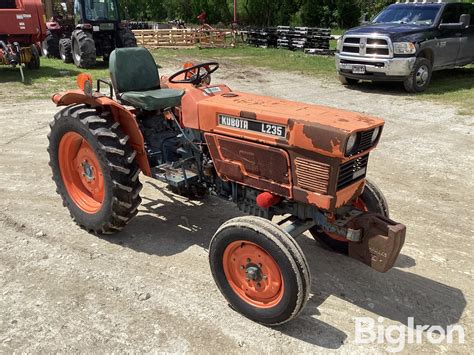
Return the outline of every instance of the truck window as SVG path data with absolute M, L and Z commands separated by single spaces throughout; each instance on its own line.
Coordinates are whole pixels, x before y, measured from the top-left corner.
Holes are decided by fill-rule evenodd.
M 474 25 L 474 4 L 461 4 L 461 10 L 462 14 L 469 14 L 471 15 L 470 26 L 473 27 Z
M 404 24 L 427 25 L 433 24 L 440 9 L 440 5 L 424 5 L 420 6 L 412 5 L 394 5 L 386 8 L 371 22 L 376 23 L 387 23 Z
M 448 4 L 445 8 L 444 12 L 442 16 L 441 23 L 459 23 L 460 17 L 462 15 L 461 8 L 459 4 Z
M 0 0 L 0 9 L 15 9 L 16 7 L 16 1 L 14 0 Z

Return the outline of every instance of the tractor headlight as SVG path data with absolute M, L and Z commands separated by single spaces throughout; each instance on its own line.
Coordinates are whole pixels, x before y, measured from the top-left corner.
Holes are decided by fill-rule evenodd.
M 378 127 L 374 129 L 372 136 L 371 143 L 374 144 L 378 137 L 380 132 L 380 127 Z
M 402 54 L 400 55 L 408 54 L 412 54 L 416 53 L 416 46 L 411 42 L 395 42 L 394 44 L 393 42 L 394 54 Z
M 336 50 L 339 52 L 343 51 L 342 50 L 343 40 L 343 36 L 342 36 L 338 38 L 336 46 Z
M 348 155 L 352 152 L 355 147 L 357 140 L 357 133 L 353 133 L 349 138 L 346 145 L 346 155 Z

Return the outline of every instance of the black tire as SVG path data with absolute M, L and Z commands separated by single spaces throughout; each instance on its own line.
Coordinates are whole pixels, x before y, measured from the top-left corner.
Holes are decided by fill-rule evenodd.
M 388 218 L 389 216 L 389 211 L 388 204 L 379 187 L 371 181 L 367 179 L 364 191 L 361 195 L 360 198 L 364 203 L 370 213 L 375 213 L 380 214 Z M 315 240 L 316 239 L 324 246 L 333 251 L 347 255 L 348 253 L 348 242 L 340 241 L 332 238 L 325 233 L 320 231 L 319 227 L 314 227 L 309 230 Z
M 65 38 L 60 40 L 59 45 L 60 59 L 65 63 L 71 63 L 73 62 L 72 51 L 71 39 L 67 38 Z
M 300 247 L 292 237 L 271 221 L 259 217 L 247 216 L 232 219 L 223 224 L 215 234 L 211 241 L 209 249 L 209 257 L 210 267 L 215 281 L 221 292 L 232 308 L 250 319 L 265 325 L 274 326 L 288 322 L 299 315 L 308 300 L 310 288 L 310 273 L 306 259 Z M 246 241 L 256 245 L 272 257 L 278 266 L 284 285 L 281 295 L 276 304 L 266 308 L 258 307 L 242 298 L 231 286 L 224 271 L 224 254 L 228 246 L 239 241 Z M 246 246 L 244 242 L 241 247 Z
M 118 41 L 119 47 L 137 47 L 137 43 L 136 38 L 134 34 L 130 29 L 126 28 L 118 31 L 117 35 L 118 37 Z
M 58 34 L 54 31 L 47 30 L 46 33 L 46 37 L 42 43 L 41 42 L 42 55 L 46 57 L 53 58 L 59 58 L 59 38 Z
M 404 82 L 404 87 L 407 92 L 412 93 L 416 93 L 425 91 L 429 85 L 431 80 L 432 74 L 432 66 L 430 60 L 423 58 L 417 58 L 410 74 Z
M 92 34 L 83 30 L 78 29 L 73 32 L 71 40 L 72 42 L 72 54 L 74 63 L 77 67 L 84 68 L 90 68 L 96 66 L 96 49 L 94 40 Z
M 350 86 L 358 84 L 360 81 L 360 80 L 349 78 L 346 77 L 340 74 L 339 73 L 338 77 L 342 85 L 346 86 Z
M 136 152 L 127 145 L 128 137 L 121 131 L 119 123 L 114 120 L 108 112 L 99 115 L 95 109 L 88 108 L 84 105 L 72 105 L 57 113 L 50 125 L 52 131 L 48 134 L 49 144 L 48 150 L 50 157 L 49 164 L 52 168 L 53 178 L 57 187 L 57 193 L 61 195 L 64 206 L 68 208 L 73 219 L 78 225 L 90 232 L 98 234 L 113 234 L 123 229 L 138 212 L 138 208 L 141 202 L 139 194 L 142 186 L 139 180 L 140 171 L 135 160 Z M 88 213 L 79 207 L 69 193 L 62 178 L 59 160 L 59 146 L 62 138 L 69 132 L 79 133 L 85 141 L 89 144 L 98 160 L 104 177 L 104 199 L 99 210 L 95 213 Z
M 36 45 L 35 46 L 34 44 L 30 46 L 31 54 L 31 60 L 26 65 L 27 68 L 31 70 L 38 70 L 40 67 L 40 55 Z

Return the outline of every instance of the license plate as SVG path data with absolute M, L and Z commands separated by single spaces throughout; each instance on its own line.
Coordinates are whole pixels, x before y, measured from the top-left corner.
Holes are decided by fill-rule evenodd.
M 112 23 L 103 23 L 99 25 L 100 29 L 100 30 L 105 31 L 110 30 L 114 30 L 114 24 Z
M 366 72 L 366 67 L 363 65 L 353 65 L 352 68 L 352 73 L 355 74 L 365 74 Z

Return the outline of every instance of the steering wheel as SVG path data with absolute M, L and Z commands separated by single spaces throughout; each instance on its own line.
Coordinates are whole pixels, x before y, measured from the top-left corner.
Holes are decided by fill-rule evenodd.
M 203 63 L 192 66 L 188 68 L 183 69 L 175 73 L 169 77 L 168 81 L 171 83 L 187 83 L 192 84 L 196 86 L 202 83 L 202 82 L 219 68 L 219 63 L 215 62 L 206 62 L 208 63 Z M 175 79 L 182 74 L 185 74 L 183 79 Z M 201 69 L 205 69 L 205 73 L 201 73 Z

